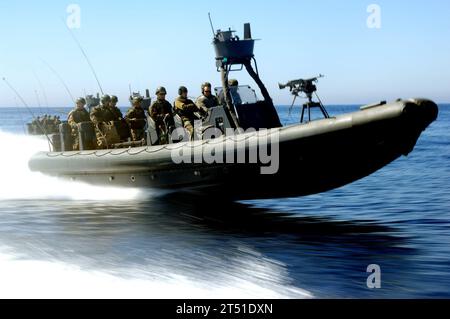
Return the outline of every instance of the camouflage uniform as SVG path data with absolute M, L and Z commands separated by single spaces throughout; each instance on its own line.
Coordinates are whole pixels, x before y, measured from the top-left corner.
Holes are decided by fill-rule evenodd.
M 120 143 L 120 137 L 115 126 L 113 122 L 122 119 L 122 114 L 118 108 L 113 107 L 112 109 L 109 105 L 110 98 L 107 96 L 102 98 L 102 104 L 92 109 L 90 117 L 95 126 L 97 139 L 98 149 L 107 148 L 111 144 Z
M 49 116 L 47 122 L 47 126 L 45 128 L 47 134 L 51 134 L 56 133 L 56 131 L 55 120 L 53 116 Z
M 160 140 L 160 144 L 167 144 L 167 136 L 164 136 L 169 133 L 170 127 L 165 126 L 174 126 L 173 119 L 173 114 L 172 107 L 168 101 L 164 100 L 160 100 L 156 99 L 149 108 L 149 115 L 154 121 L 157 129 L 157 133 Z
M 136 105 L 135 105 L 126 112 L 125 119 L 129 122 L 131 129 L 131 136 L 133 141 L 138 141 L 142 140 L 145 136 L 145 123 L 146 117 L 144 109 L 140 106 L 140 101 L 137 107 Z
M 193 124 L 197 118 L 194 112 L 199 112 L 204 113 L 204 110 L 199 108 L 192 100 L 179 96 L 174 103 L 174 109 L 177 114 L 181 117 L 183 124 L 184 128 L 189 132 L 192 138 L 194 129 Z
M 214 95 L 212 93 L 212 87 L 211 83 L 207 82 L 203 82 L 205 83 L 202 83 L 201 88 L 202 95 L 197 98 L 195 103 L 199 108 L 203 108 L 206 111 L 210 108 L 221 105 L 220 104 L 219 99 Z M 206 89 L 209 89 L 210 93 L 209 96 L 205 94 Z
M 95 124 L 98 124 L 106 121 L 106 107 L 102 105 L 100 105 L 93 108 L 90 113 L 90 117 L 91 121 Z
M 48 134 L 47 132 L 49 120 L 48 119 L 48 115 L 44 115 L 43 119 L 41 121 L 40 131 L 42 131 L 41 134 Z
M 216 96 L 211 94 L 209 97 L 202 95 L 199 97 L 197 99 L 195 103 L 197 106 L 202 108 L 207 109 L 220 105 L 219 100 Z
M 90 118 L 89 113 L 84 107 L 81 109 L 77 107 L 69 113 L 68 118 L 68 123 L 71 127 L 72 131 L 73 145 L 73 150 L 78 150 L 79 148 L 79 143 L 78 124 L 84 122 L 91 122 Z
M 118 107 L 113 106 L 109 106 L 106 110 L 107 118 L 114 122 L 118 134 L 119 134 L 121 141 L 127 141 L 130 136 L 130 130 L 129 126 L 127 122 L 124 118 L 122 113 Z
M 123 115 L 119 108 L 116 106 L 118 101 L 118 100 L 117 96 L 113 96 L 115 95 L 111 96 L 111 101 L 109 105 L 109 110 L 114 118 L 113 122 L 114 121 L 119 121 L 123 119 Z
M 68 118 L 68 122 L 73 128 L 73 126 L 77 126 L 77 124 L 83 122 L 87 122 L 91 121 L 89 114 L 87 110 L 83 108 L 82 109 L 76 108 L 69 113 Z
M 112 108 L 112 107 L 100 105 L 96 107 L 92 110 L 90 115 L 91 119 L 94 123 L 108 122 L 113 121 L 118 121 L 124 118 L 121 111 L 116 107 Z
M 123 115 L 119 108 L 115 106 L 109 106 L 106 111 L 110 114 L 111 118 L 112 118 L 111 121 L 119 121 L 123 119 Z

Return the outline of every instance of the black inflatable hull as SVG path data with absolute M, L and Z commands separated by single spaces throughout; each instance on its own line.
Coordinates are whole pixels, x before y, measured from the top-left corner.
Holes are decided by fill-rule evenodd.
M 196 151 L 211 143 L 220 143 L 220 140 L 125 149 L 59 153 L 41 152 L 31 158 L 29 164 L 31 170 L 58 177 L 99 185 L 165 189 L 206 193 L 218 192 L 235 199 L 248 199 L 304 196 L 327 191 L 353 182 L 371 174 L 403 155 L 408 155 L 413 149 L 421 133 L 438 117 L 438 107 L 431 100 L 402 100 L 389 104 L 369 107 L 357 112 L 304 124 L 269 130 L 268 135 L 277 135 L 279 139 L 279 166 L 276 174 L 261 174 L 261 164 L 175 164 L 171 156 L 175 150 L 184 147 Z M 246 135 L 249 141 L 259 139 L 261 135 L 255 133 Z M 224 143 L 232 137 L 225 137 Z

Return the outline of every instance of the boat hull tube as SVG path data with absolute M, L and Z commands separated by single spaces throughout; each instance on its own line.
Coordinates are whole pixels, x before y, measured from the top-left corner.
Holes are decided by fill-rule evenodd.
M 217 192 L 235 199 L 279 198 L 310 195 L 338 188 L 372 174 L 403 155 L 408 155 L 413 149 L 421 133 L 438 117 L 438 106 L 433 102 L 422 98 L 364 107 L 358 111 L 312 122 L 231 136 L 227 135 L 213 139 L 154 146 L 72 152 L 41 152 L 33 156 L 29 162 L 30 170 L 48 175 L 98 185 L 190 191 L 206 194 Z M 259 160 L 250 162 L 248 158 L 242 163 L 238 163 L 237 157 L 242 147 L 247 151 L 263 140 L 277 141 L 266 152 L 271 154 L 271 164 Z M 217 149 L 225 149 L 230 144 L 235 146 L 232 150 L 235 154 L 234 161 L 208 161 L 204 154 L 216 155 Z M 173 154 L 189 154 L 202 161 L 182 161 Z

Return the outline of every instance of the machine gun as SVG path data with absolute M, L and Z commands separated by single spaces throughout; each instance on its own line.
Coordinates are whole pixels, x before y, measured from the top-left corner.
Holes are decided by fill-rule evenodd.
M 321 73 L 319 76 L 307 79 L 300 79 L 288 81 L 286 84 L 279 83 L 279 89 L 289 88 L 291 93 L 294 97 L 293 101 L 289 110 L 289 116 L 297 98 L 302 93 L 304 93 L 308 99 L 308 102 L 303 105 L 300 123 L 303 123 L 304 119 L 304 115 L 305 109 L 308 109 L 309 121 L 311 121 L 311 113 L 310 109 L 313 107 L 319 107 L 323 114 L 325 118 L 329 118 L 329 115 L 322 103 L 317 93 L 317 86 L 314 84 L 318 82 L 318 79 L 324 77 Z M 315 94 L 319 102 L 313 102 L 313 94 Z
M 297 96 L 301 93 L 306 93 L 307 97 L 311 96 L 312 98 L 312 94 L 317 91 L 317 87 L 314 83 L 318 82 L 318 79 L 324 77 L 324 76 L 320 74 L 319 76 L 312 78 L 308 79 L 304 79 L 292 80 L 284 84 L 279 83 L 279 88 L 282 89 L 289 87 L 290 91 L 292 95 Z

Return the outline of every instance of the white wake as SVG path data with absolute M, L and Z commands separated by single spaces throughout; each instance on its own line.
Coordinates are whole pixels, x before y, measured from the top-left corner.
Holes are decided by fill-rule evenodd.
M 40 199 L 94 200 L 131 200 L 144 195 L 142 191 L 136 189 L 122 188 L 113 188 L 97 187 L 75 182 L 61 180 L 30 171 L 28 167 L 28 161 L 32 155 L 39 151 L 43 151 L 48 150 L 48 142 L 42 138 L 23 135 L 19 135 L 0 131 L 0 200 L 29 199 L 33 200 Z
M 219 265 L 218 269 L 212 268 L 199 276 L 198 272 L 192 273 L 186 272 L 183 265 L 174 265 L 173 269 L 157 269 L 152 266 L 140 265 L 138 269 L 114 269 L 113 273 L 102 269 L 95 270 L 85 269 L 80 265 L 68 264 L 59 260 L 34 260 L 9 247 L 0 244 L 0 298 L 194 298 L 310 298 L 311 294 L 290 284 L 290 280 L 284 266 L 273 260 L 267 259 L 254 253 L 243 252 L 239 257 L 230 258 L 230 265 Z M 32 172 L 28 169 L 28 160 L 35 152 L 48 150 L 47 141 L 39 138 L 9 133 L 0 131 L 0 207 L 5 200 L 108 200 L 132 200 L 143 196 L 148 197 L 149 193 L 135 189 L 96 187 L 80 183 L 60 180 Z
M 143 265 L 137 269 L 127 269 L 125 277 L 118 271 L 114 274 L 101 271 L 86 270 L 74 265 L 70 265 L 57 261 L 42 261 L 19 259 L 0 246 L 0 298 L 77 298 L 109 298 L 184 299 L 270 299 L 309 298 L 313 297 L 309 292 L 291 285 L 286 280 L 284 266 L 267 259 L 246 256 L 234 261 L 235 266 L 230 267 L 226 272 L 211 273 L 201 278 L 179 274 L 171 269 L 164 272 L 147 269 Z

